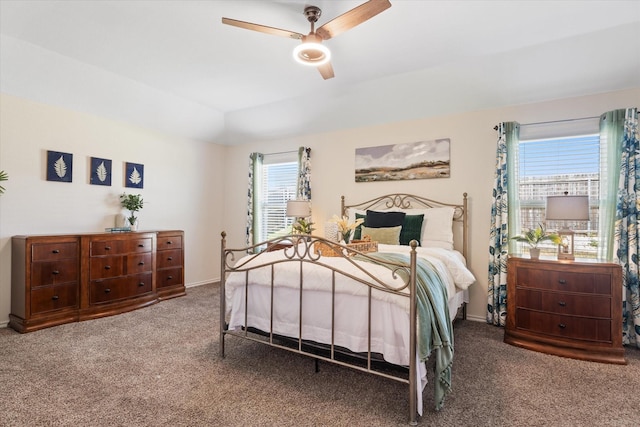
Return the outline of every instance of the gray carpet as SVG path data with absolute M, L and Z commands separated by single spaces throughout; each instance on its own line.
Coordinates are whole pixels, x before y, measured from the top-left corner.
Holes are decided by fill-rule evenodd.
M 322 362 L 316 374 L 312 359 L 231 337 L 227 339 L 227 358 L 218 358 L 218 288 L 214 284 L 188 289 L 188 295 L 123 315 L 59 326 L 28 334 L 19 334 L 9 329 L 0 329 L 0 426 L 406 426 L 408 407 L 406 385 Z M 420 425 L 456 426 L 637 426 L 640 422 L 640 350 L 627 349 L 628 366 L 620 366 L 586 362 L 546 355 L 506 345 L 502 341 L 503 329 L 476 322 L 458 321 L 455 328 L 456 352 L 453 370 L 453 390 L 440 413 L 433 412 L 431 384 L 424 400 L 428 412 L 418 421 Z

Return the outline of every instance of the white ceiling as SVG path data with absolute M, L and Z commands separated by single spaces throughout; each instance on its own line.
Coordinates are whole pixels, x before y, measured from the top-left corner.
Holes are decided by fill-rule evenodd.
M 4 93 L 103 116 L 194 139 L 231 144 L 489 108 L 640 87 L 640 1 L 427 1 L 391 0 L 392 7 L 359 26 L 324 43 L 331 49 L 335 78 L 324 81 L 317 70 L 294 63 L 291 53 L 298 41 L 221 24 L 222 16 L 303 33 L 310 31 L 302 11 L 309 3 L 322 8 L 321 25 L 364 1 L 297 0 L 285 1 L 146 1 L 0 0 L 0 90 Z

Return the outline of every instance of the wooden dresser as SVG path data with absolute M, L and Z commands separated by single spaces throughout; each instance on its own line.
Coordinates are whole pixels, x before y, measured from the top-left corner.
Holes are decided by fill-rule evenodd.
M 117 314 L 150 305 L 164 299 L 185 295 L 183 275 L 182 231 L 163 231 L 157 232 L 102 233 L 75 235 L 33 236 L 16 236 L 12 238 L 12 270 L 10 327 L 20 332 L 28 332 L 65 323 L 102 317 Z M 179 254 L 171 253 L 169 266 L 164 260 L 156 264 L 156 255 L 167 253 L 167 239 L 177 243 Z M 163 280 L 161 285 L 156 284 L 159 277 Z
M 566 357 L 599 362 L 626 364 L 622 343 L 622 268 L 617 264 L 593 262 L 562 262 L 551 260 L 538 260 L 510 257 L 508 261 L 507 314 L 504 342 L 533 350 Z

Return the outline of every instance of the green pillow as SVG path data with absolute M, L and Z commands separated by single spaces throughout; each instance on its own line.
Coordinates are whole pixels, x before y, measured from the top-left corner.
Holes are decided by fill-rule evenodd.
M 361 238 L 361 229 L 364 223 L 363 223 L 354 229 L 352 240 L 360 240 Z M 356 220 L 359 219 L 365 219 L 367 215 L 356 213 L 355 216 Z
M 399 239 L 400 245 L 409 245 L 410 240 L 417 240 L 419 245 L 421 240 L 422 227 L 424 219 L 424 213 L 419 215 L 406 215 L 403 222 L 401 231 Z
M 362 226 L 361 231 L 362 236 L 366 235 L 370 236 L 371 240 L 380 243 L 378 244 L 399 245 L 399 238 L 402 226 L 389 227 L 371 228 Z

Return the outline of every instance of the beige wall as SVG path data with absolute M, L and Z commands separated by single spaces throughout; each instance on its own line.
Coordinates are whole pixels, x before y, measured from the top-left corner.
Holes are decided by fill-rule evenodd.
M 0 95 L 0 170 L 8 171 L 10 178 L 4 185 L 6 192 L 0 198 L 0 326 L 7 323 L 10 310 L 11 235 L 98 232 L 114 225 L 114 216 L 121 212 L 118 197 L 122 192 L 142 194 L 145 204 L 139 215 L 141 229 L 183 229 L 185 233 L 186 285 L 206 283 L 218 277 L 219 231 L 222 227 L 221 211 L 224 147 L 219 145 L 190 141 L 153 132 L 103 118 L 36 103 L 6 95 Z M 73 153 L 73 183 L 46 182 L 46 150 Z M 111 159 L 113 163 L 112 187 L 89 185 L 89 160 L 91 156 Z M 125 189 L 123 182 L 123 165 L 127 160 L 145 165 L 144 189 Z
M 202 284 L 219 279 L 219 232 L 228 232 L 229 244 L 235 246 L 244 244 L 248 154 L 253 151 L 268 153 L 297 149 L 301 145 L 312 147 L 313 220 L 322 228 L 325 221 L 339 211 L 340 194 L 355 202 L 382 194 L 400 191 L 430 196 L 443 201 L 459 202 L 464 191 L 469 194 L 470 226 L 470 245 L 469 265 L 479 281 L 471 287 L 470 316 L 480 320 L 485 318 L 486 302 L 489 209 L 495 159 L 496 134 L 493 128 L 498 122 L 515 120 L 524 123 L 596 116 L 607 110 L 640 105 L 640 88 L 612 93 L 404 122 L 227 147 L 177 138 L 103 118 L 36 103 L 0 94 L 0 168 L 10 174 L 6 193 L 0 197 L 0 325 L 7 323 L 10 309 L 10 237 L 17 234 L 75 233 L 100 231 L 112 225 L 114 215 L 120 212 L 117 196 L 125 190 L 122 177 L 123 161 L 145 164 L 145 188 L 137 191 L 144 196 L 145 206 L 140 215 L 141 229 L 183 229 L 186 233 L 186 285 Z M 443 179 L 372 183 L 354 183 L 354 148 L 432 139 L 451 138 L 451 178 Z M 48 182 L 45 178 L 46 150 L 74 153 L 73 183 Z M 111 187 L 88 185 L 88 163 L 91 156 L 113 159 L 113 181 Z
M 339 212 L 341 195 L 354 202 L 363 201 L 378 195 L 394 192 L 405 192 L 428 196 L 435 199 L 454 203 L 461 201 L 463 191 L 469 194 L 470 234 L 470 253 L 467 260 L 478 282 L 470 287 L 471 302 L 468 311 L 471 318 L 484 320 L 487 303 L 487 276 L 489 217 L 495 160 L 496 134 L 492 127 L 502 121 L 517 121 L 521 124 L 595 116 L 612 109 L 640 105 L 640 89 L 598 95 L 431 118 L 385 125 L 291 138 L 275 142 L 264 142 L 231 147 L 227 150 L 226 163 L 227 185 L 224 196 L 224 227 L 228 234 L 229 244 L 235 246 L 244 244 L 245 216 L 237 214 L 245 210 L 248 156 L 251 151 L 270 153 L 295 149 L 302 145 L 311 147 L 313 220 L 319 227 L 317 233 L 321 235 L 324 222 Z M 451 138 L 451 178 L 394 182 L 354 183 L 354 156 L 355 148 L 435 139 Z

